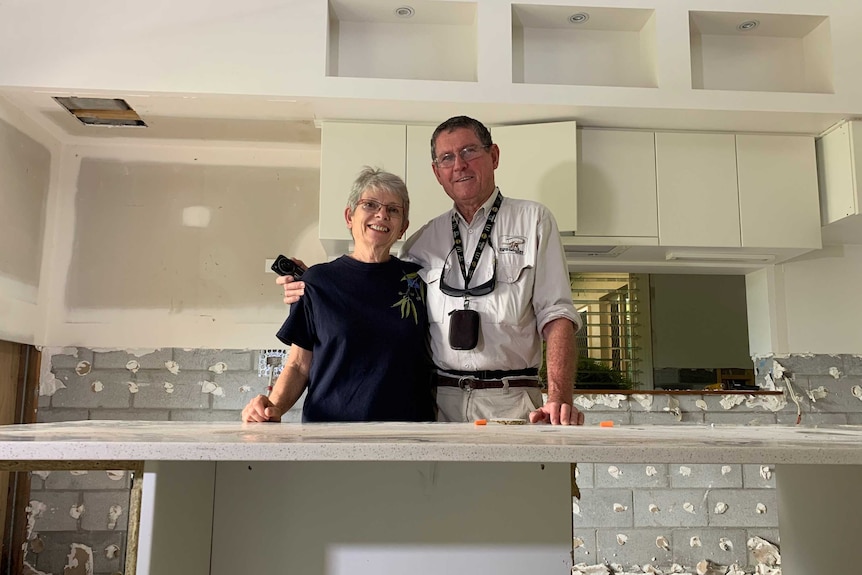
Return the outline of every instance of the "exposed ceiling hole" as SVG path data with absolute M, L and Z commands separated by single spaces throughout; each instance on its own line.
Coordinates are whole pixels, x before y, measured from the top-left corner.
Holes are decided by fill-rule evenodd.
M 759 26 L 759 20 L 748 20 L 741 23 L 736 27 L 741 31 L 748 31 L 753 30 Z
M 124 99 L 99 98 L 54 97 L 55 101 L 66 109 L 82 123 L 88 125 L 115 127 L 144 127 L 148 126 Z
M 588 13 L 584 12 L 579 12 L 569 16 L 568 21 L 573 24 L 582 24 L 588 21 L 590 17 Z

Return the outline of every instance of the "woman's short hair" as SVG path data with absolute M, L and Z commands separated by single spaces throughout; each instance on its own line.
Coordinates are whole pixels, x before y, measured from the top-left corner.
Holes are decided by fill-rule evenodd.
M 378 168 L 373 168 L 368 166 L 364 166 L 353 183 L 347 204 L 351 213 L 354 213 L 361 197 L 363 192 L 368 189 L 373 189 L 393 194 L 399 197 L 403 205 L 405 220 L 409 217 L 409 197 L 406 185 L 402 179 L 396 175 Z

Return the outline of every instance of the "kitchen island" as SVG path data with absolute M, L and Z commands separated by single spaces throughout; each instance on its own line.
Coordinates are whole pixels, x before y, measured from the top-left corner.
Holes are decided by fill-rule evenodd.
M 81 421 L 0 427 L 0 459 L 18 470 L 55 461 L 103 462 L 108 461 L 145 462 L 138 573 L 197 573 L 218 575 L 238 572 L 343 574 L 350 573 L 522 572 L 567 573 L 570 567 L 572 462 L 675 463 L 775 463 L 778 484 L 784 575 L 837 572 L 858 560 L 858 549 L 849 539 L 862 528 L 862 510 L 855 493 L 862 478 L 862 427 L 647 426 L 575 427 L 489 424 L 276 424 Z

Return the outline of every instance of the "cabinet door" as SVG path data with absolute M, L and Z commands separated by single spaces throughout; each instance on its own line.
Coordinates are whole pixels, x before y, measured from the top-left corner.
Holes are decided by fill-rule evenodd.
M 407 125 L 407 183 L 410 195 L 410 224 L 408 229 L 407 236 L 416 231 L 431 219 L 451 209 L 454 204 L 437 181 L 432 169 L 432 163 L 430 151 L 430 138 L 436 126 Z
M 809 248 L 816 249 L 821 247 L 821 237 L 816 158 L 814 137 L 801 136 L 752 135 L 736 135 L 740 215 L 743 247 Z
M 578 159 L 577 215 L 578 219 L 577 236 L 615 236 L 658 237 L 654 133 L 647 132 L 582 129 L 578 131 L 577 153 Z
M 667 246 L 716 247 L 741 247 L 735 144 L 735 137 L 731 134 L 656 133 L 656 159 L 659 226 L 659 244 Z
M 857 164 L 854 157 L 854 143 L 853 134 L 861 130 L 853 130 L 853 123 L 845 123 L 818 140 L 816 144 L 819 168 L 819 179 L 821 214 L 821 222 L 823 226 L 858 213 L 857 188 L 857 178 L 854 172 Z M 862 148 L 855 153 L 862 154 Z
M 405 147 L 406 129 L 404 125 L 346 123 L 328 122 L 322 125 L 321 148 L 319 237 L 323 239 L 352 239 L 346 226 L 343 214 L 352 185 L 362 167 L 366 165 L 383 169 L 405 178 Z
M 548 207 L 554 215 L 560 231 L 576 231 L 577 224 L 577 139 L 575 122 L 553 123 L 497 127 L 492 130 L 492 137 L 500 149 L 500 163 L 496 171 L 495 180 L 504 196 L 537 201 Z

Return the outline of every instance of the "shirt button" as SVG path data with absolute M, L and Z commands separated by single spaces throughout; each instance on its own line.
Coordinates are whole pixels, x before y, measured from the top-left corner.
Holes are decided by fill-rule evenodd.
M 471 369 L 473 367 L 472 364 L 467 363 L 467 364 L 464 365 L 465 369 Z
M 473 234 L 474 232 L 474 230 L 473 229 L 469 229 L 468 232 L 469 234 Z

